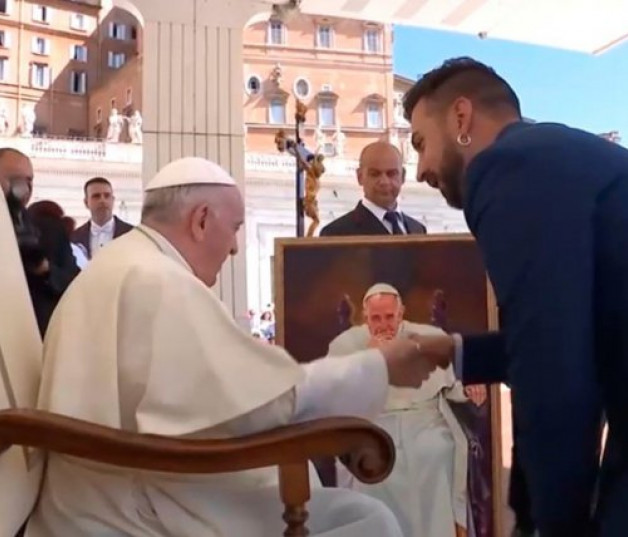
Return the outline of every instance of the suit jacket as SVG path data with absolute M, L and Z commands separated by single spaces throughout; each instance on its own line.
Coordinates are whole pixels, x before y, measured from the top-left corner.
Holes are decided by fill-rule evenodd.
M 379 219 L 360 202 L 353 210 L 333 221 L 321 229 L 320 236 L 341 236 L 364 235 L 385 235 L 390 233 Z M 402 218 L 408 234 L 425 234 L 426 230 L 425 226 L 416 220 L 403 213 Z
M 91 242 L 90 238 L 91 220 L 90 220 L 75 230 L 71 238 L 72 242 L 83 246 L 89 258 L 91 258 Z M 134 226 L 120 219 L 116 216 L 114 216 L 114 239 L 132 230 Z
M 512 387 L 513 401 L 518 420 L 518 452 L 530 489 L 534 517 L 543 536 L 625 535 L 628 524 L 628 307 L 628 150 L 594 135 L 560 125 L 516 123 L 506 128 L 492 145 L 473 159 L 468 169 L 464 212 L 470 229 L 476 238 L 493 285 L 500 310 L 501 333 L 465 342 L 464 375 L 476 382 L 480 380 L 507 380 Z M 608 419 L 609 433 L 601 474 L 597 457 L 602 416 Z M 600 481 L 597 528 L 589 519 L 598 477 Z
M 25 216 L 39 233 L 39 245 L 43 256 L 48 260 L 49 273 L 41 275 L 36 275 L 27 270 L 25 272 L 31 298 L 41 336 L 43 337 L 53 312 L 62 295 L 75 277 L 79 272 L 70 244 L 69 239 L 61 222 L 48 216 L 37 216 L 25 210 Z

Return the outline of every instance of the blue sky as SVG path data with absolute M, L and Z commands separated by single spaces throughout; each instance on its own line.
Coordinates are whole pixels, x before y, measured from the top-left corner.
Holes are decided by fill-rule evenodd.
M 524 115 L 539 121 L 556 121 L 597 133 L 619 130 L 623 145 L 628 145 L 628 42 L 600 56 L 596 56 L 497 40 L 481 40 L 476 37 L 444 32 L 399 26 L 395 28 L 394 59 L 395 72 L 413 79 L 441 63 L 445 59 L 458 56 L 470 56 L 491 66 L 513 86 L 521 101 Z

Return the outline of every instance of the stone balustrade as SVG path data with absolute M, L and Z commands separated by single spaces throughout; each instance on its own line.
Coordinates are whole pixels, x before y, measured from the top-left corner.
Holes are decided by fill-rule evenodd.
M 50 137 L 0 137 L 0 147 L 9 147 L 17 149 L 32 158 L 56 159 L 74 161 L 89 161 L 119 163 L 136 164 L 141 168 L 142 158 L 142 145 L 119 143 L 109 143 L 105 141 L 82 139 L 70 139 Z

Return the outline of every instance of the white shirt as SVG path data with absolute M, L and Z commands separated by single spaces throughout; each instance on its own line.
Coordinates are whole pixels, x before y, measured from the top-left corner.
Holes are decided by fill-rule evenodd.
M 384 226 L 391 235 L 393 233 L 392 224 L 384 218 L 387 212 L 389 211 L 377 205 L 371 201 L 365 198 L 361 200 L 363 206 L 371 212 Z M 398 204 L 396 209 L 390 212 L 395 212 L 398 216 L 398 223 L 400 228 L 404 234 L 408 233 L 404 222 L 403 215 L 399 208 Z
M 97 253 L 99 249 L 109 242 L 114 238 L 115 226 L 114 218 L 112 217 L 109 221 L 102 226 L 100 226 L 92 220 L 90 223 L 90 249 L 92 258 Z

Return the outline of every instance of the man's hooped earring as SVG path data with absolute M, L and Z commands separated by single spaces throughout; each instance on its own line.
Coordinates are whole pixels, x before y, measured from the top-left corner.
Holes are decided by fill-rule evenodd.
M 457 138 L 457 142 L 460 146 L 464 146 L 465 147 L 470 145 L 471 141 L 471 137 L 467 134 L 461 134 L 463 133 L 459 134 Z

